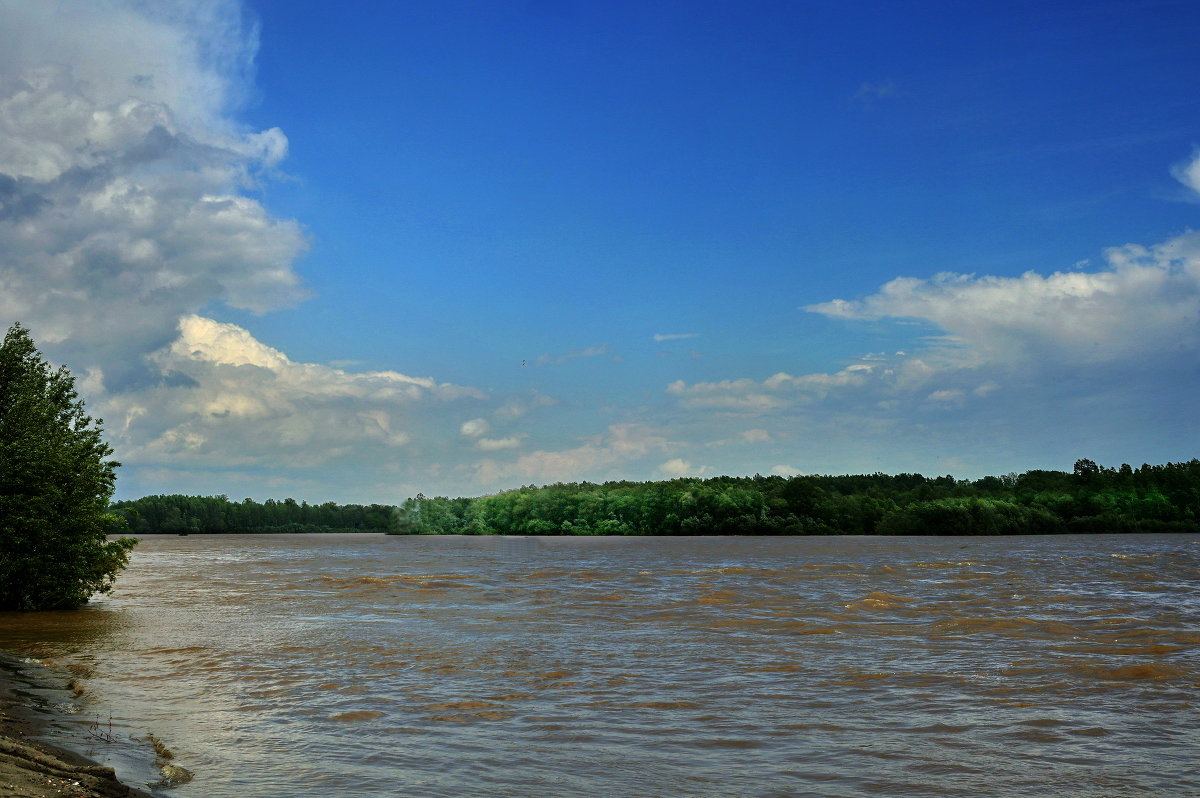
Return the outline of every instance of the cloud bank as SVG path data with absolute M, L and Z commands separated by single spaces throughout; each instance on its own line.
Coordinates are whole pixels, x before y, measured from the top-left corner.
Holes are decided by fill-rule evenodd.
M 394 471 L 409 449 L 437 449 L 428 432 L 452 423 L 437 408 L 483 398 L 480 391 L 389 371 L 358 373 L 293 361 L 240 328 L 199 315 L 215 303 L 260 313 L 298 303 L 308 295 L 293 265 L 309 246 L 300 224 L 273 216 L 254 194 L 287 155 L 288 141 L 280 129 L 248 130 L 234 116 L 249 89 L 258 35 L 235 0 L 49 0 L 0 5 L 0 321 L 25 323 L 51 358 L 70 365 L 93 412 L 102 415 L 126 474 L 168 465 L 175 490 L 189 490 L 187 469 L 261 468 L 274 479 L 341 460 Z M 514 439 L 482 439 L 481 448 L 502 449 Z
M 794 375 L 782 371 L 761 381 L 747 378 L 689 384 L 675 380 L 666 391 L 687 406 L 753 415 L 833 401 L 845 403 L 868 399 L 875 403 L 901 399 L 942 402 L 989 396 L 1005 386 L 1042 386 L 1059 393 L 1075 381 L 1087 390 L 1128 388 L 1124 381 L 1137 377 L 1148 394 L 1172 393 L 1182 382 L 1194 382 L 1200 360 L 1200 233 L 1188 233 L 1152 247 L 1129 245 L 1107 250 L 1105 268 L 1092 272 L 1026 273 L 1014 278 L 943 273 L 927 279 L 896 278 L 872 295 L 855 301 L 837 300 L 807 306 L 804 310 L 847 321 L 923 322 L 932 330 L 923 349 L 891 356 L 872 356 L 835 372 Z
M 806 307 L 810 311 L 846 320 L 913 319 L 928 322 L 946 333 L 940 353 L 945 360 L 965 365 L 1031 364 L 1085 366 L 1174 361 L 1181 352 L 1195 352 L 1200 341 L 1200 234 L 1189 233 L 1150 248 L 1132 245 L 1107 250 L 1107 268 L 1094 272 L 1060 272 L 1045 276 L 1030 272 L 1014 278 L 984 277 L 947 273 L 928 279 L 900 278 L 885 284 L 878 293 L 858 301 L 836 300 Z
M 373 463 L 372 450 L 397 449 L 411 443 L 414 413 L 430 405 L 466 398 L 485 398 L 478 390 L 387 371 L 352 373 L 322 365 L 293 362 L 281 352 L 259 342 L 241 328 L 195 315 L 182 319 L 179 339 L 150 357 L 161 373 L 172 377 L 150 390 L 116 395 L 105 402 L 110 432 L 132 458 L 141 463 L 254 466 L 286 463 L 290 468 L 318 466 L 341 458 L 363 458 Z
M 214 301 L 260 312 L 296 302 L 306 294 L 291 264 L 308 246 L 296 222 L 274 218 L 249 194 L 258 176 L 285 157 L 288 142 L 280 130 L 247 131 L 229 118 L 254 52 L 254 34 L 242 25 L 240 8 L 234 2 L 154 3 L 48 1 L 4 4 L 0 29 L 0 316 L 28 323 L 38 340 L 54 345 L 56 355 L 78 367 L 100 370 L 105 388 L 118 391 L 139 387 L 157 377 L 143 358 L 176 338 L 180 318 Z
M 522 454 L 510 461 L 485 460 L 473 467 L 474 478 L 481 484 L 509 487 L 530 482 L 544 483 L 585 479 L 618 478 L 627 468 L 656 454 L 670 451 L 673 444 L 657 430 L 642 424 L 622 423 L 610 425 L 605 433 L 587 438 L 576 446 L 559 450 L 538 450 Z
M 871 470 L 876 462 L 893 471 L 946 460 L 952 452 L 971 452 L 957 463 L 1016 462 L 1026 467 L 1053 452 L 1093 453 L 1113 459 L 1137 457 L 1139 449 L 1178 450 L 1172 456 L 1185 459 L 1196 454 L 1188 448 L 1199 430 L 1191 408 L 1200 385 L 1200 233 L 1187 232 L 1153 246 L 1130 244 L 1106 249 L 1102 268 L 1008 277 L 944 272 L 928 278 L 899 277 L 863 299 L 830 301 L 805 306 L 806 311 L 843 321 L 921 325 L 928 333 L 919 347 L 889 355 L 871 354 L 836 371 L 688 383 L 678 379 L 666 386 L 667 395 L 691 414 L 694 435 L 726 436 L 723 426 L 748 420 L 771 433 L 757 448 L 761 458 L 780 451 L 773 442 L 789 436 L 793 447 L 810 459 L 800 465 L 806 470 Z M 1183 184 L 1199 190 L 1200 157 L 1174 171 Z

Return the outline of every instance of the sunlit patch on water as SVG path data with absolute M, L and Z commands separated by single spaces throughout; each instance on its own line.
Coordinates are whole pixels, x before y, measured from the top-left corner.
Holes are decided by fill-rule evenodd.
M 800 538 L 477 539 L 334 536 L 163 537 L 144 541 L 115 594 L 83 612 L 0 618 L 0 646 L 29 680 L 28 699 L 56 718 L 60 734 L 143 785 L 162 779 L 150 751 L 128 739 L 159 733 L 194 780 L 170 788 L 177 798 L 286 794 L 298 796 L 841 795 L 885 794 L 1023 796 L 1053 789 L 1054 795 L 1200 794 L 1195 762 L 1200 550 L 1193 536 L 954 539 Z M 111 716 L 113 744 L 86 730 Z
M 385 712 L 370 710 L 360 710 L 356 711 L 348 711 L 335 714 L 330 718 L 335 721 L 349 722 L 375 720 L 384 716 Z
M 845 609 L 856 610 L 869 610 L 892 609 L 911 604 L 916 600 L 910 597 L 897 595 L 881 591 L 872 591 L 866 595 L 846 605 Z

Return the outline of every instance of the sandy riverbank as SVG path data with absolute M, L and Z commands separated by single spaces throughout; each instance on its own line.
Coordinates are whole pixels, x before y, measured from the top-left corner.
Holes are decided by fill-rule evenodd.
M 117 781 L 112 768 L 98 765 L 74 754 L 31 739 L 38 725 L 27 708 L 11 693 L 4 672 L 0 670 L 0 798 L 149 798 L 147 793 L 129 787 Z

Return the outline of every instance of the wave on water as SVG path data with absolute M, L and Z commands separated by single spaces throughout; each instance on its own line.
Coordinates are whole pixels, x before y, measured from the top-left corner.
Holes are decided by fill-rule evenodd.
M 145 784 L 160 778 L 147 745 L 135 746 L 135 762 L 106 743 L 87 740 L 87 725 L 112 718 L 114 736 L 160 735 L 195 780 L 169 788 L 172 798 L 221 798 L 286 793 L 297 798 L 411 795 L 567 796 L 877 794 L 1026 796 L 1052 784 L 1060 795 L 1200 794 L 1194 763 L 1200 636 L 1195 626 L 1200 547 L 1179 536 L 1069 537 L 971 540 L 866 538 L 629 539 L 550 541 L 358 537 L 351 546 L 325 535 L 271 538 L 227 536 L 147 539 L 111 598 L 76 615 L 0 623 L 0 646 L 43 680 L 33 692 L 64 730 Z

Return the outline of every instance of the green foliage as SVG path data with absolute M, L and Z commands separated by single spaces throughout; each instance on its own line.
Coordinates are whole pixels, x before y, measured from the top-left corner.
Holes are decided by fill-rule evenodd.
M 1200 531 L 1200 461 L 1154 466 L 1107 468 L 1082 458 L 1070 473 L 1038 470 L 971 481 L 917 474 L 825 476 L 688 478 L 657 482 L 560 483 L 542 487 L 529 486 L 479 498 L 414 497 L 401 506 L 396 531 L 405 534 L 613 535 L 824 534 L 983 535 L 1078 532 Z
M 894 535 L 1004 535 L 1054 532 L 1061 523 L 1058 518 L 1044 508 L 1024 506 L 1013 502 L 990 498 L 968 497 L 955 497 L 909 504 L 889 514 L 878 529 L 881 534 Z
M 87 602 L 93 594 L 108 592 L 117 573 L 125 566 L 134 539 L 107 540 L 108 535 L 124 528 L 119 518 L 107 510 L 114 486 L 116 462 L 106 459 L 113 453 L 103 439 L 101 422 L 86 415 L 74 387 L 74 380 L 65 368 L 53 369 L 43 360 L 27 330 L 17 323 L 9 329 L 0 348 L 0 609 L 30 610 L 75 608 Z
M 270 499 L 260 504 L 247 498 L 240 502 L 231 502 L 226 495 L 204 497 L 174 494 L 148 496 L 136 500 L 115 502 L 111 509 L 126 522 L 134 534 L 231 533 L 316 533 L 339 532 L 400 532 L 399 519 L 395 507 L 384 505 L 338 505 L 332 502 L 314 505 L 288 498 L 282 501 Z

